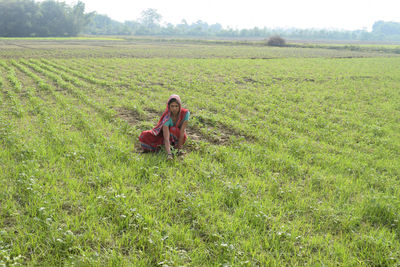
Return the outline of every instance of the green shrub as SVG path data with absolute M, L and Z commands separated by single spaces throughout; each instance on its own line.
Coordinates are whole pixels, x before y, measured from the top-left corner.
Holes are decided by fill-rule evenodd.
M 275 46 L 282 47 L 286 45 L 286 43 L 285 39 L 279 36 L 279 35 L 276 35 L 272 36 L 268 39 L 266 44 L 269 46 Z

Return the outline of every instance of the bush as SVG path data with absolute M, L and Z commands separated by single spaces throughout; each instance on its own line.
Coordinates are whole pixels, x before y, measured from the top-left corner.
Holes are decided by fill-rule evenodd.
M 266 44 L 269 46 L 278 46 L 280 47 L 285 46 L 286 42 L 285 39 L 284 39 L 278 35 L 274 35 L 276 36 L 272 36 L 268 39 Z

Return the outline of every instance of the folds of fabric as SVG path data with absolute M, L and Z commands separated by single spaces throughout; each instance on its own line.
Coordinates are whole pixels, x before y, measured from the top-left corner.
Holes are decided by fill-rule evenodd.
M 143 149 L 147 151 L 157 151 L 164 143 L 164 138 L 162 132 L 158 135 L 154 135 L 152 130 L 146 130 L 148 131 L 143 131 L 139 137 L 139 140 Z M 174 126 L 169 128 L 170 135 L 169 139 L 170 143 L 174 147 L 178 145 L 178 143 L 180 135 L 180 130 L 179 128 Z M 185 132 L 184 134 L 183 141 L 185 142 L 187 138 L 187 136 Z

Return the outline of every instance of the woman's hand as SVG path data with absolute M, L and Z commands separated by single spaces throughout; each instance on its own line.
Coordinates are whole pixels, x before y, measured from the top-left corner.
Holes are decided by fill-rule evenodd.
M 173 160 L 173 154 L 172 153 L 168 153 L 167 156 L 167 160 Z

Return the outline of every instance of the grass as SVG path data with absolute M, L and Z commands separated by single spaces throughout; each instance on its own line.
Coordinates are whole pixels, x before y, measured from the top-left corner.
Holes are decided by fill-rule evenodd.
M 0 40 L 5 41 L 13 41 L 17 40 L 24 41 L 58 41 L 56 42 L 65 41 L 123 41 L 124 39 L 125 38 L 111 37 L 86 36 L 82 36 L 80 37 L 1 37 Z
M 165 266 L 232 265 L 236 266 L 271 265 L 355 265 L 397 266 L 400 259 L 399 189 L 400 107 L 398 57 L 376 57 L 375 53 L 364 53 L 361 58 L 337 58 L 332 54 L 310 49 L 282 50 L 271 48 L 232 47 L 223 51 L 217 46 L 184 46 L 189 56 L 176 53 L 177 46 L 167 47 L 150 43 L 150 51 L 130 43 L 128 56 L 118 57 L 122 52 L 111 42 L 105 55 L 103 48 L 77 49 L 61 43 L 58 56 L 51 50 L 20 48 L 18 56 L 12 57 L 13 48 L 5 48 L 0 59 L 0 182 L 0 265 L 156 265 Z M 191 114 L 185 157 L 167 163 L 164 153 L 141 155 L 137 153 L 138 135 L 154 125 L 165 107 L 165 101 L 171 93 L 178 93 Z M 266 53 L 274 55 L 275 59 L 261 60 Z M 256 51 L 262 52 L 260 58 L 249 59 Z M 168 56 L 160 57 L 161 51 L 172 51 Z M 286 57 L 293 52 L 297 57 Z
M 2 44 L 1 57 L 13 59 L 20 58 L 46 58 L 50 59 L 57 58 L 86 58 L 90 57 L 105 58 L 200 58 L 230 58 L 253 59 L 298 58 L 349 58 L 372 57 L 398 57 L 398 46 L 367 45 L 313 44 L 290 44 L 286 47 L 268 47 L 261 41 L 207 40 L 155 38 L 133 38 L 125 37 L 122 42 L 119 37 L 106 37 L 98 39 L 91 37 L 81 37 L 84 39 L 74 38 L 64 38 L 60 39 L 54 38 L 0 38 Z
M 303 44 L 299 43 L 293 43 L 287 45 L 291 47 L 308 48 L 321 48 L 339 50 L 357 51 L 372 52 L 386 53 L 393 54 L 400 54 L 400 47 L 399 45 L 391 44 L 311 44 L 307 43 Z

